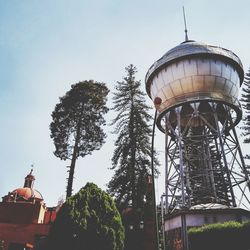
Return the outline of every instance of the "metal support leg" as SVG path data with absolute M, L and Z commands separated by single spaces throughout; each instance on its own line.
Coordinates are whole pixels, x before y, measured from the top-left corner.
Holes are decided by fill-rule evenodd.
M 224 165 L 226 170 L 227 178 L 229 183 L 229 187 L 231 195 L 232 201 L 233 206 L 236 207 L 236 203 L 234 194 L 231 182 L 230 174 L 228 166 L 227 161 L 225 154 L 225 152 L 223 144 L 222 137 L 220 129 L 219 124 L 217 113 L 218 112 L 214 112 L 214 115 L 217 131 L 220 147 L 220 150 L 222 154 Z
M 169 206 L 168 201 L 168 131 L 167 118 L 165 115 L 165 215 L 168 211 L 168 204 Z
M 185 186 L 184 169 L 183 158 L 182 143 L 181 124 L 180 110 L 177 110 L 177 117 L 178 135 L 179 154 L 179 164 L 181 180 L 181 184 L 182 200 L 182 208 L 185 208 L 186 204 L 185 191 Z M 187 250 L 189 249 L 188 238 L 186 221 L 186 217 L 185 214 L 182 214 L 181 216 L 182 234 L 182 242 L 183 250 Z

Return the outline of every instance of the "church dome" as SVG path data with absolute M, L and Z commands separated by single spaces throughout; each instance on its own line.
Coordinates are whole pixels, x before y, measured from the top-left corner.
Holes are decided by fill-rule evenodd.
M 43 198 L 40 192 L 34 189 L 27 187 L 22 187 L 24 188 L 19 188 L 15 189 L 12 193 L 13 194 L 16 196 L 17 200 L 20 199 L 28 200 L 33 199 L 43 200 Z
M 29 174 L 25 177 L 24 186 L 16 189 L 4 197 L 3 196 L 3 201 L 12 202 L 16 202 L 20 201 L 21 202 L 25 201 L 30 202 L 39 201 L 43 201 L 43 197 L 40 192 L 34 189 L 33 186 L 34 186 L 35 176 L 32 174 L 33 170 L 31 170 Z

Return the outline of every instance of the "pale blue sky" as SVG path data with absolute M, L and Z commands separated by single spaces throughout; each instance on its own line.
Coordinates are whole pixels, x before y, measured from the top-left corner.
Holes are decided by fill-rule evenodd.
M 245 69 L 250 68 L 250 23 L 249 14 L 250 4 L 249 0 L 227 1 L 203 0 L 132 0 L 121 1 L 117 0 L 74 0 L 70 1 L 62 0 L 0 0 L 0 115 L 1 119 L 0 164 L 1 173 L 0 182 L 0 197 L 16 188 L 22 186 L 25 175 L 30 171 L 30 165 L 34 163 L 34 173 L 37 179 L 34 187 L 42 193 L 47 204 L 51 206 L 56 204 L 59 197 L 65 194 L 66 181 L 67 175 L 65 166 L 69 163 L 61 161 L 53 155 L 54 146 L 50 138 L 49 125 L 51 121 L 50 115 L 59 99 L 69 89 L 71 84 L 84 80 L 92 79 L 105 82 L 112 91 L 116 81 L 121 80 L 124 75 L 124 68 L 132 62 L 138 69 L 137 79 L 141 79 L 144 87 L 144 78 L 148 69 L 154 61 L 161 57 L 164 53 L 184 40 L 184 31 L 182 13 L 182 6 L 185 5 L 189 34 L 191 39 L 225 47 L 235 52 L 242 60 Z M 107 142 L 100 151 L 93 152 L 91 156 L 78 160 L 74 184 L 74 193 L 89 181 L 94 182 L 104 189 L 113 173 L 109 168 L 112 155 L 114 136 L 110 134 L 111 128 L 107 128 L 108 136 Z M 163 136 L 157 132 L 156 142 L 158 151 L 164 151 Z M 164 190 L 162 178 L 158 182 L 158 195 Z M 108 121 L 112 120 L 113 114 L 107 116 Z M 150 98 L 147 103 L 151 105 Z

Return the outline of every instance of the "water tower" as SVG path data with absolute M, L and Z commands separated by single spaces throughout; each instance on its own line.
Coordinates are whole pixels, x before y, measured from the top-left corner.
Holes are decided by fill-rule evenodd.
M 196 226 L 219 221 L 234 220 L 248 220 L 250 216 L 249 212 L 241 207 L 250 208 L 249 195 L 250 188 L 249 173 L 245 165 L 242 153 L 235 129 L 242 117 L 242 112 L 238 98 L 239 89 L 244 79 L 244 71 L 239 57 L 227 49 L 186 39 L 184 42 L 170 50 L 152 65 L 146 75 L 146 90 L 153 102 L 157 111 L 157 126 L 165 135 L 166 174 L 165 187 L 165 216 L 164 229 L 167 235 L 182 227 Z

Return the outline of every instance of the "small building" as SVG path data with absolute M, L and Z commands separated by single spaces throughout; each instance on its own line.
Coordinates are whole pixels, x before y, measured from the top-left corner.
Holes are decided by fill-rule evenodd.
M 29 174 L 25 177 L 24 186 L 20 188 L 18 188 L 4 196 L 0 205 L 0 240 L 4 240 L 4 246 L 6 250 L 27 250 L 34 249 L 38 250 L 41 249 L 49 232 L 51 226 L 56 217 L 57 207 L 47 208 L 43 198 L 40 192 L 34 189 L 34 185 L 35 177 L 32 169 Z
M 208 203 L 206 204 L 201 204 L 194 206 L 189 209 L 185 210 L 177 210 L 170 214 L 166 215 L 165 220 L 164 229 L 165 233 L 166 245 L 168 250 L 182 250 L 182 221 L 184 217 L 185 219 L 186 225 L 188 229 L 194 227 L 201 227 L 205 225 L 216 223 L 222 223 L 230 221 L 236 221 L 242 223 L 250 221 L 250 211 L 237 207 L 233 208 L 225 205 L 213 203 Z

